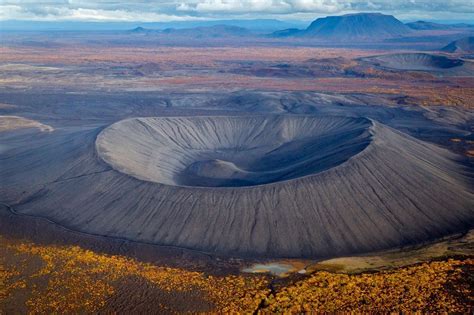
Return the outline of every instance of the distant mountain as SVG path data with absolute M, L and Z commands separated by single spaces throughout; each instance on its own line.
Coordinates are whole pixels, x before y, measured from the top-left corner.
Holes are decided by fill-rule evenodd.
M 449 29 L 470 28 L 474 28 L 474 25 L 464 24 L 466 23 L 452 24 L 444 24 L 432 22 L 422 21 L 415 21 L 417 22 L 406 23 L 405 25 L 414 30 L 444 30 Z
M 295 28 L 291 28 L 282 30 L 272 33 L 273 38 L 274 37 L 288 37 L 297 35 L 302 34 L 302 30 Z
M 171 28 L 167 28 L 163 30 L 148 29 L 141 27 L 137 27 L 129 31 L 130 33 L 141 34 L 152 34 L 171 35 L 183 37 L 202 38 L 236 37 L 252 36 L 255 34 L 249 30 L 245 28 L 235 26 L 223 25 L 216 25 L 212 26 L 204 27 L 184 28 L 180 29 Z
M 179 29 L 169 28 L 160 32 L 163 34 L 169 34 L 188 37 L 198 38 L 211 37 L 215 38 L 220 37 L 237 37 L 250 36 L 254 34 L 248 29 L 236 26 L 222 25 L 213 25 L 215 26 L 201 27 L 189 28 Z
M 307 23 L 299 21 L 282 21 L 274 19 L 250 19 L 248 20 L 225 20 L 209 21 L 196 22 L 195 21 L 196 25 L 188 26 L 184 28 L 199 27 L 203 27 L 219 25 L 238 26 L 252 31 L 266 33 L 278 30 L 289 28 L 306 27 Z
M 335 16 L 318 19 L 312 23 L 305 31 L 306 36 L 314 36 L 339 39 L 377 39 L 401 36 L 410 32 L 408 27 L 391 15 L 385 15 L 378 13 L 359 13 L 340 16 Z
M 405 23 L 407 24 L 405 25 L 414 30 L 436 30 L 449 29 L 450 25 L 436 23 L 432 22 L 420 21 L 415 21 L 417 22 Z
M 279 37 L 292 36 L 296 36 L 317 38 L 323 40 L 343 41 L 352 40 L 363 40 L 361 41 L 377 40 L 401 36 L 411 32 L 411 29 L 391 15 L 386 15 L 378 13 L 359 13 L 357 14 L 351 14 L 340 16 L 331 16 L 314 20 L 307 29 L 299 31 L 291 30 L 280 31 L 273 33 L 273 36 Z
M 458 23 L 456 24 L 450 24 L 453 26 L 459 28 L 474 28 L 474 24 L 462 23 Z
M 181 29 L 182 28 L 207 27 L 217 25 L 225 25 L 242 27 L 256 32 L 267 33 L 287 28 L 299 28 L 306 27 L 308 23 L 301 21 L 282 21 L 274 19 L 228 19 L 224 20 L 212 20 L 153 22 L 143 22 L 139 21 L 129 22 L 97 22 L 75 21 L 23 21 L 9 20 L 1 21 L 0 32 L 3 31 L 123 31 L 130 30 L 138 25 L 145 29 L 152 30 L 171 28 Z
M 142 27 L 137 27 L 129 31 L 132 33 L 144 33 L 148 31 L 148 30 Z
M 474 53 L 474 37 L 472 36 L 470 37 L 466 37 L 452 42 L 446 46 L 441 49 L 443 51 L 452 53 L 457 52 L 470 53 Z

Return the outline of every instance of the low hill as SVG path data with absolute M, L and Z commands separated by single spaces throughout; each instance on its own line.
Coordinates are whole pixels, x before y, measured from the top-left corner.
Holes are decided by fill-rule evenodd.
M 128 32 L 135 33 L 145 33 L 150 31 L 154 31 L 152 30 L 146 29 L 142 27 L 137 27 L 133 29 Z
M 462 23 L 456 24 L 444 24 L 432 22 L 422 21 L 415 21 L 417 22 L 406 23 L 405 25 L 414 30 L 442 30 L 457 29 L 461 29 L 474 28 L 474 26 L 472 25 Z
M 422 21 L 415 21 L 417 22 L 406 23 L 405 25 L 414 30 L 438 30 L 449 29 L 453 27 L 450 25 L 436 23 L 432 22 Z
M 461 52 L 470 53 L 474 52 L 474 36 L 469 36 L 471 37 L 466 37 L 452 42 L 447 45 L 441 49 L 442 51 L 454 53 L 455 52 Z

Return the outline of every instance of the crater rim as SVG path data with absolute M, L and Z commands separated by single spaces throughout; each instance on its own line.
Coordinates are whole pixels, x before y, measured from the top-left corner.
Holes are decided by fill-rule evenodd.
M 335 169 L 343 166 L 351 160 L 364 153 L 367 149 L 373 145 L 376 123 L 373 119 L 365 117 L 351 117 L 339 115 L 326 115 L 322 116 L 302 114 L 259 114 L 255 115 L 213 115 L 191 116 L 156 116 L 134 117 L 126 118 L 115 122 L 105 127 L 97 134 L 95 144 L 95 149 L 99 159 L 108 165 L 115 171 L 123 175 L 131 177 L 138 180 L 164 186 L 186 189 L 209 190 L 245 190 L 284 185 L 290 182 L 299 181 L 313 177 L 316 177 Z M 127 122 L 149 120 L 164 120 L 183 119 L 192 121 L 206 119 L 236 119 L 240 120 L 255 119 L 260 119 L 264 120 L 273 119 L 306 119 L 325 120 L 333 119 L 350 122 L 356 122 L 365 126 L 364 130 L 368 133 L 366 143 L 363 148 L 340 163 L 320 171 L 286 179 L 251 185 L 221 186 L 188 185 L 184 184 L 174 184 L 164 183 L 158 180 L 146 178 L 132 172 L 128 172 L 123 170 L 105 157 L 100 146 L 105 133 L 111 128 Z M 223 160 L 221 161 L 233 163 L 231 161 Z M 202 161 L 196 161 L 192 164 L 201 162 Z

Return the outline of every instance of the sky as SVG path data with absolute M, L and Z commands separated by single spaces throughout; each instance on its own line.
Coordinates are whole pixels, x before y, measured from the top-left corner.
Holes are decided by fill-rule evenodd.
M 369 1 L 353 0 L 161 0 L 151 1 L 141 0 L 131 1 L 95 0 L 0 0 L 0 20 L 45 21 L 83 21 L 106 22 L 129 22 L 133 21 L 152 22 L 189 21 L 224 19 L 239 19 L 274 18 L 282 20 L 292 20 L 309 21 L 319 17 L 359 12 L 380 12 L 393 15 L 404 21 L 424 20 L 435 21 L 474 21 L 474 0 L 373 0 Z

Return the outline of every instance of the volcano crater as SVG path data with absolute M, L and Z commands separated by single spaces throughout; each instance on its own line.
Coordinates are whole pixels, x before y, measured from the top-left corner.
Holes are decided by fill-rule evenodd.
M 371 141 L 371 121 L 364 118 L 322 117 L 302 116 L 229 117 L 208 117 L 134 118 L 121 121 L 110 126 L 101 132 L 96 141 L 97 150 L 102 159 L 115 169 L 139 179 L 174 186 L 201 187 L 237 187 L 262 185 L 295 179 L 319 173 L 342 163 L 363 150 Z

